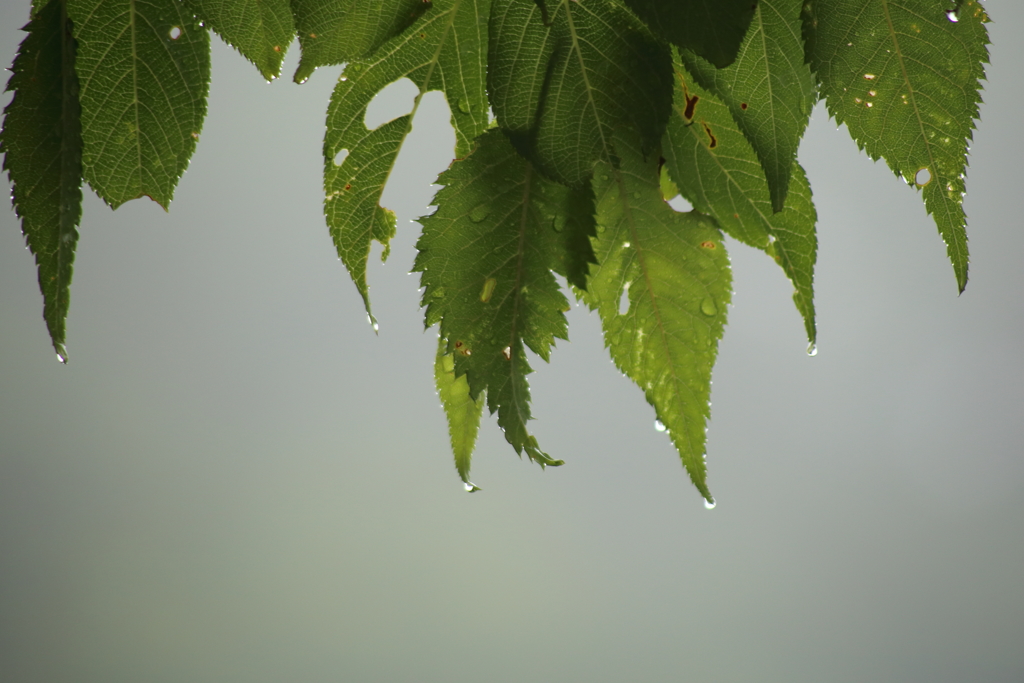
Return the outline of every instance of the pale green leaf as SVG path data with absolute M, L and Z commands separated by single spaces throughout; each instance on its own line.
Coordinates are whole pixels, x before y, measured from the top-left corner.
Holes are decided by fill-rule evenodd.
M 727 104 L 740 129 L 750 142 L 760 162 L 767 180 L 773 211 L 781 211 L 784 206 L 794 160 L 814 102 L 814 85 L 811 71 L 805 62 L 800 17 L 801 0 L 760 0 L 746 37 L 735 62 L 726 69 L 717 69 L 702 59 L 686 51 L 681 53 L 687 68 L 701 85 L 715 94 Z
M 813 346 L 816 339 L 813 297 L 813 278 L 817 247 L 815 230 L 816 216 L 806 175 L 798 163 L 793 160 L 793 173 L 784 209 L 777 213 L 773 213 L 768 187 L 758 159 L 747 139 L 739 129 L 725 104 L 710 92 L 702 88 L 678 61 L 675 66 L 677 79 L 673 112 L 663 141 L 663 153 L 668 168 L 681 194 L 697 209 L 714 217 L 722 229 L 736 239 L 767 252 L 779 263 L 794 286 L 794 301 L 803 318 L 809 341 Z
M 305 82 L 317 67 L 341 63 L 368 56 L 385 42 L 398 35 L 432 6 L 431 2 L 423 0 L 393 0 L 373 2 L 362 0 L 290 0 L 302 53 L 301 60 L 294 77 L 295 82 Z
M 78 46 L 76 69 L 80 82 L 84 177 L 101 198 L 114 208 L 129 200 L 147 195 L 166 209 L 195 148 L 206 111 L 206 100 L 210 77 L 209 35 L 178 0 L 67 0 Z
M 288 0 L 185 0 L 188 5 L 199 19 L 256 66 L 267 81 L 274 79 L 280 75 L 281 66 L 286 52 L 295 35 L 295 29 Z
M 709 503 L 714 501 L 706 484 L 705 445 L 706 421 L 710 414 L 711 374 L 731 297 L 731 273 L 721 234 L 711 218 L 697 212 L 677 213 L 661 198 L 657 156 L 643 157 L 638 141 L 630 144 L 619 139 L 616 147 L 621 165 L 600 164 L 594 178 L 598 227 L 595 249 L 600 266 L 591 267 L 590 288 L 582 297 L 602 318 L 605 340 L 616 366 L 642 388 L 669 434 L 693 483 Z M 628 297 L 629 309 L 620 314 L 620 301 L 624 293 Z
M 485 401 L 485 393 L 481 393 L 475 400 L 470 394 L 470 389 L 466 375 L 456 376 L 455 369 L 454 356 L 447 351 L 448 343 L 443 337 L 439 337 L 434 369 L 436 388 L 447 418 L 452 451 L 457 471 L 470 492 L 480 489 L 469 480 L 471 460 L 479 427 L 480 420 Z
M 370 309 L 366 267 L 372 239 L 386 246 L 381 258 L 387 257 L 389 241 L 395 232 L 395 216 L 378 203 L 402 143 L 411 128 L 415 110 L 369 131 L 363 122 L 368 105 L 383 88 L 404 76 L 414 81 L 421 95 L 431 90 L 443 90 L 451 109 L 456 138 L 456 156 L 465 156 L 472 148 L 472 140 L 488 127 L 485 85 L 488 4 L 486 0 L 440 0 L 407 31 L 383 46 L 369 58 L 350 62 L 336 85 L 328 108 L 324 146 L 325 216 L 337 250 L 363 299 L 368 313 Z
M 488 90 L 497 120 L 516 148 L 546 174 L 562 183 L 579 187 L 591 177 L 595 161 L 613 159 L 611 137 L 616 130 L 629 127 L 640 132 L 645 152 L 657 148 L 671 106 L 671 59 L 667 46 L 656 39 L 632 13 L 611 0 L 549 2 L 550 10 L 533 0 L 495 0 L 491 11 Z
M 691 50 L 719 68 L 724 68 L 735 60 L 756 8 L 756 0 L 625 0 L 626 4 L 658 34 L 678 47 Z
M 961 293 L 966 286 L 968 271 L 968 248 L 962 199 L 965 192 L 966 154 L 978 113 L 980 80 L 988 59 L 987 14 L 978 0 L 965 0 L 954 13 L 952 3 L 929 0 L 835 0 L 831 2 L 810 2 L 805 12 L 809 56 L 830 113 L 838 123 L 845 123 L 852 137 L 873 159 L 884 158 L 891 169 L 908 183 L 922 189 L 927 211 L 932 215 L 945 242 Z
M 66 321 L 70 298 L 70 285 L 82 203 L 81 136 L 77 78 L 74 71 L 75 45 L 62 0 L 52 0 L 37 11 L 32 20 L 24 29 L 28 33 L 11 68 L 12 75 L 5 89 L 16 93 L 5 109 L 3 128 L 0 132 L 0 150 L 4 155 L 3 167 L 12 182 L 12 204 L 22 222 L 22 231 L 37 263 L 39 285 L 44 299 L 44 317 L 55 350 L 62 361 L 66 361 Z
M 486 389 L 489 410 L 498 413 L 498 424 L 517 453 L 526 452 L 530 459 L 544 466 L 562 464 L 539 449 L 537 441 L 526 429 L 531 418 L 527 377 L 532 370 L 526 358 L 526 346 L 547 361 L 555 338 L 567 339 L 567 324 L 563 313 L 569 306 L 551 271 L 545 233 L 551 230 L 551 194 L 563 193 L 566 189 L 542 177 L 515 152 L 499 129 L 492 129 L 480 137 L 473 153 L 455 163 L 437 179 L 445 187 L 436 194 L 437 212 L 424 218 L 414 270 L 420 272 L 427 326 L 440 322 L 441 337 L 447 340 L 446 353 L 454 354 L 456 376 L 467 376 L 472 397 L 477 397 Z

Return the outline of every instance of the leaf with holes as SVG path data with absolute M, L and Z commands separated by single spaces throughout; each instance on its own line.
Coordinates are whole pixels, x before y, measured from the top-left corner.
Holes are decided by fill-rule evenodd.
M 361 2 L 357 0 L 291 0 L 291 6 L 298 34 L 302 56 L 294 77 L 295 82 L 300 83 L 308 79 L 317 67 L 347 62 L 370 55 L 385 42 L 398 35 L 431 7 L 431 2 L 422 0 L 392 0 L 388 2 Z
M 794 160 L 814 102 L 814 85 L 811 72 L 804 60 L 804 47 L 801 37 L 800 0 L 761 0 L 735 62 L 726 69 L 716 69 L 704 60 L 687 51 L 681 53 L 685 66 L 701 85 L 724 101 L 757 155 L 766 177 L 773 211 L 781 211 L 784 206 Z
M 255 65 L 267 80 L 276 79 L 280 74 L 281 66 L 286 52 L 295 35 L 295 29 L 288 0 L 185 0 L 187 4 L 201 21 Z
M 488 3 L 484 0 L 440 0 L 408 30 L 379 49 L 371 57 L 350 63 L 335 87 L 328 110 L 324 149 L 325 216 L 337 251 L 357 287 L 372 318 L 365 271 L 372 239 L 384 245 L 383 260 L 387 258 L 389 241 L 395 234 L 395 215 L 378 203 L 405 136 L 410 132 L 415 110 L 369 131 L 364 122 L 367 106 L 386 85 L 406 76 L 419 88 L 420 96 L 431 90 L 443 91 L 452 110 L 452 121 L 456 135 L 456 155 L 465 156 L 472 148 L 472 140 L 488 127 L 485 85 Z
M 22 231 L 36 260 L 39 286 L 44 298 L 44 317 L 55 350 L 62 361 L 66 360 L 65 338 L 72 272 L 82 201 L 81 136 L 77 78 L 74 71 L 75 45 L 62 0 L 52 0 L 38 11 L 24 30 L 28 33 L 11 68 L 13 72 L 5 90 L 16 93 L 4 111 L 4 123 L 0 135 L 0 150 L 4 155 L 4 167 L 12 183 L 12 204 L 22 222 Z
M 711 374 L 731 297 L 731 272 L 720 232 L 711 218 L 696 212 L 677 213 L 661 198 L 657 156 L 644 158 L 639 141 L 616 140 L 621 165 L 601 164 L 594 177 L 599 232 L 594 246 L 600 265 L 591 268 L 590 287 L 582 299 L 601 316 L 606 344 L 617 367 L 641 387 L 669 434 L 693 483 L 709 503 L 714 502 L 706 483 L 705 448 L 706 421 L 710 414 Z M 620 313 L 620 299 L 627 292 L 629 309 Z
M 443 337 L 439 337 L 434 369 L 436 388 L 447 418 L 451 446 L 457 471 L 469 491 L 480 490 L 469 479 L 471 461 L 483 408 L 485 403 L 484 391 L 475 399 L 470 395 L 470 389 L 466 375 L 456 376 L 455 371 L 454 355 L 448 352 L 448 342 Z
M 195 149 L 206 111 L 206 100 L 210 77 L 209 35 L 179 1 L 165 0 L 68 0 L 67 8 L 78 44 L 76 67 L 80 85 L 84 177 L 101 198 L 114 208 L 131 199 L 148 196 L 166 209 Z
M 626 4 L 659 35 L 679 47 L 691 50 L 719 68 L 727 67 L 735 60 L 741 43 L 749 27 L 756 5 L 755 0 L 675 0 L 668 2 L 661 0 L 625 0 Z
M 612 159 L 611 137 L 616 130 L 629 127 L 640 132 L 645 152 L 657 147 L 671 107 L 671 61 L 669 51 L 632 13 L 612 1 L 598 0 L 584 3 L 565 0 L 550 3 L 552 10 L 532 0 L 495 0 L 491 11 L 488 90 L 495 115 L 517 149 L 547 175 L 567 185 L 581 186 L 590 178 L 595 161 Z
M 884 158 L 892 170 L 907 182 L 923 190 L 926 209 L 932 215 L 945 242 L 960 292 L 965 288 L 968 274 L 968 251 L 965 214 L 961 203 L 965 192 L 966 154 L 978 113 L 980 80 L 988 59 L 987 14 L 976 0 L 959 3 L 959 11 L 953 11 L 954 3 L 931 0 L 838 0 L 828 3 L 811 3 L 805 13 L 808 55 L 819 79 L 829 112 L 840 123 L 845 123 L 852 137 L 873 159 Z
M 694 81 L 680 62 L 676 62 L 676 84 L 674 108 L 664 139 L 663 152 L 671 176 L 682 195 L 697 209 L 714 217 L 722 229 L 736 239 L 765 251 L 777 261 L 794 286 L 794 301 L 803 318 L 810 345 L 817 341 L 813 297 L 813 278 L 817 247 L 815 228 L 816 215 L 807 178 L 799 164 L 794 160 L 792 178 L 784 209 L 777 213 L 773 212 L 768 187 L 758 159 L 749 142 L 739 129 L 725 104 Z
M 481 136 L 475 150 L 466 158 L 456 162 L 437 179 L 444 187 L 435 197 L 437 212 L 420 220 L 423 225 L 414 271 L 421 272 L 426 326 L 440 322 L 440 336 L 448 341 L 445 353 L 453 354 L 456 376 L 466 376 L 474 399 L 486 389 L 488 405 L 515 451 L 544 466 L 562 464 L 539 449 L 536 439 L 526 429 L 531 418 L 527 377 L 532 371 L 525 354 L 526 346 L 547 361 L 555 338 L 567 339 L 567 324 L 563 313 L 569 306 L 550 269 L 552 260 L 544 234 L 552 230 L 552 208 L 565 193 L 565 188 L 542 177 L 515 152 L 502 133 L 495 128 Z

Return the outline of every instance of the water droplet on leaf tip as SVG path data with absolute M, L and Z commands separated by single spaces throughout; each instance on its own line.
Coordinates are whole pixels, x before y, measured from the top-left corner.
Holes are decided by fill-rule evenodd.
M 818 350 L 815 343 L 811 342 L 807 348 L 807 354 L 812 357 L 817 355 Z
M 665 432 L 667 429 L 666 425 L 658 419 L 654 420 L 654 427 L 656 431 L 661 432 Z
M 710 500 L 705 499 L 704 501 L 704 505 L 706 509 L 711 510 L 715 508 L 717 504 L 714 500 Z
M 67 362 L 66 356 L 63 355 L 57 352 L 56 357 L 59 363 L 66 364 Z
M 481 489 L 471 482 L 464 482 L 464 487 L 465 491 L 470 493 L 481 490 Z

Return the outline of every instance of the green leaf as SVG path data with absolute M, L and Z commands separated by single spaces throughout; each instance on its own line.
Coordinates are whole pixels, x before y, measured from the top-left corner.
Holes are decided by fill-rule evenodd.
M 308 79 L 317 67 L 341 63 L 368 56 L 388 40 L 398 35 L 432 6 L 428 0 L 390 0 L 386 2 L 367 2 L 359 0 L 290 0 L 302 53 L 300 63 L 294 76 L 295 82 L 300 83 Z
M 461 157 L 471 152 L 473 139 L 488 127 L 485 85 L 487 0 L 440 0 L 407 31 L 380 48 L 371 58 L 350 62 L 336 85 L 328 108 L 324 146 L 325 215 L 336 249 L 361 294 L 368 314 L 372 317 L 365 271 L 372 239 L 384 245 L 383 260 L 388 254 L 388 245 L 396 230 L 394 213 L 379 206 L 380 197 L 423 94 L 431 90 L 443 90 L 451 108 L 456 137 L 456 155 Z M 364 123 L 366 109 L 374 97 L 387 85 L 406 76 L 420 89 L 412 112 L 368 131 Z
M 30 23 L 23 29 L 28 33 L 11 68 L 13 73 L 5 89 L 16 94 L 4 110 L 4 124 L 0 136 L 0 150 L 4 155 L 3 167 L 13 184 L 12 203 L 22 222 L 22 231 L 36 260 L 39 284 L 44 300 L 44 317 L 55 350 L 62 362 L 66 362 L 66 321 L 69 305 L 74 256 L 81 214 L 82 192 L 80 111 L 78 101 L 78 82 L 74 71 L 75 44 L 62 0 L 52 0 L 36 12 Z
M 645 396 L 668 431 L 694 484 L 709 503 L 714 502 L 706 483 L 705 429 L 710 410 L 711 373 L 731 297 L 731 274 L 722 236 L 712 219 L 696 212 L 677 213 L 661 198 L 657 155 L 644 159 L 639 142 L 627 143 L 618 139 L 620 167 L 602 163 L 594 177 L 599 232 L 594 247 L 601 265 L 591 268 L 590 289 L 582 298 L 601 315 L 606 344 L 617 367 L 644 389 Z M 620 301 L 625 291 L 629 308 L 620 314 Z
M 455 369 L 454 356 L 447 351 L 448 341 L 440 336 L 434 369 L 436 388 L 447 418 L 451 445 L 457 470 L 468 491 L 472 492 L 480 489 L 469 478 L 472 457 L 482 412 L 485 402 L 485 394 L 481 393 L 475 400 L 471 397 L 469 385 L 465 375 L 456 376 Z
M 794 160 L 814 102 L 814 84 L 811 72 L 804 60 L 804 47 L 801 35 L 800 0 L 761 0 L 735 63 L 725 69 L 716 69 L 701 58 L 685 51 L 681 54 L 686 67 L 700 84 L 724 101 L 757 155 L 767 179 L 773 211 L 781 211 L 784 206 Z
M 756 5 L 756 0 L 625 0 L 627 5 L 659 35 L 681 48 L 689 49 L 719 68 L 727 67 L 735 60 L 741 43 L 749 27 Z
M 809 60 L 817 73 L 829 112 L 839 124 L 845 123 L 853 139 L 874 159 L 883 158 L 896 174 L 923 191 L 926 208 L 933 217 L 946 244 L 960 293 L 965 289 L 968 272 L 968 248 L 962 199 L 965 192 L 966 154 L 978 116 L 979 80 L 984 78 L 984 64 L 988 62 L 987 13 L 977 0 L 962 1 L 958 12 L 952 13 L 953 3 L 930 0 L 837 0 L 827 3 L 811 2 L 805 16 Z
M 550 270 L 551 257 L 546 248 L 545 232 L 552 230 L 549 193 L 563 193 L 564 189 L 539 175 L 511 146 L 501 132 L 494 128 L 480 137 L 476 148 L 467 158 L 455 162 L 437 180 L 445 186 L 436 196 L 437 212 L 420 220 L 423 225 L 414 271 L 422 272 L 426 326 L 439 322 L 441 337 L 447 340 L 446 354 L 454 354 L 456 376 L 467 375 L 471 396 L 478 397 L 486 389 L 489 410 L 498 413 L 498 424 L 517 453 L 526 452 L 530 459 L 543 466 L 563 464 L 540 450 L 536 440 L 526 429 L 530 417 L 528 375 L 532 370 L 524 353 L 527 346 L 546 361 L 555 338 L 567 339 L 567 324 L 563 312 L 570 307 Z
M 816 215 L 806 175 L 797 162 L 793 160 L 793 174 L 784 209 L 773 214 L 768 187 L 757 157 L 748 141 L 736 124 L 726 105 L 710 92 L 700 87 L 679 62 L 675 64 L 677 79 L 673 112 L 663 141 L 663 153 L 672 178 L 682 194 L 697 209 L 714 217 L 722 229 L 736 239 L 765 251 L 779 263 L 794 286 L 794 301 L 803 318 L 810 345 L 817 341 L 813 297 L 813 279 L 817 245 L 815 230 Z
M 100 197 L 114 208 L 129 200 L 147 195 L 166 209 L 195 148 L 206 111 L 206 100 L 210 77 L 209 36 L 180 2 L 173 0 L 68 0 L 68 14 L 73 19 L 78 48 L 76 69 L 80 82 L 80 100 L 82 109 L 83 175 Z
M 285 54 L 296 33 L 288 0 L 185 0 L 198 18 L 230 45 L 236 48 L 243 56 L 254 64 L 268 81 L 278 77 Z
M 515 147 L 545 174 L 567 185 L 581 186 L 591 177 L 595 160 L 612 160 L 611 135 L 620 128 L 632 128 L 640 132 L 645 152 L 656 148 L 668 118 L 671 102 L 671 61 L 669 52 L 631 12 L 609 0 L 559 0 L 548 13 L 535 0 L 494 0 L 490 21 L 491 38 L 489 54 L 488 89 L 495 115 Z

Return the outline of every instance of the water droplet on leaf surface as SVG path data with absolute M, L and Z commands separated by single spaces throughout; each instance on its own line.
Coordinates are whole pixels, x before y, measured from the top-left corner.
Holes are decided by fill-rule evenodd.
M 555 232 L 561 232 L 564 228 L 567 222 L 567 218 L 563 215 L 556 215 L 553 219 L 552 225 Z
M 485 280 L 480 296 L 480 301 L 486 303 L 491 299 L 496 285 L 496 278 L 489 278 Z
M 490 207 L 487 203 L 483 203 L 471 210 L 469 214 L 470 220 L 476 223 L 482 222 L 490 213 Z
M 702 313 L 708 316 L 714 316 L 717 312 L 717 307 L 713 299 L 709 297 L 705 297 L 702 302 L 700 306 Z
M 470 103 L 465 99 L 460 99 L 457 105 L 458 109 L 464 114 L 470 114 L 472 109 Z

